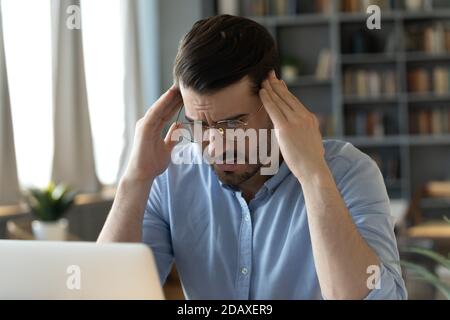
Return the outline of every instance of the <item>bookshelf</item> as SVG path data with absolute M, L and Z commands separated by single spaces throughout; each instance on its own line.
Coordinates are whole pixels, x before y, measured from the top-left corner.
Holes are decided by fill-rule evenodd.
M 221 0 L 217 0 L 215 13 L 228 13 L 248 17 L 264 25 L 274 37 L 277 43 L 282 63 L 282 77 L 295 95 L 321 119 L 324 138 L 336 138 L 350 142 L 371 156 L 378 164 L 383 174 L 390 198 L 410 199 L 415 191 L 429 180 L 450 180 L 450 53 L 450 0 L 364 0 Z M 368 4 L 378 4 L 381 8 L 381 30 L 368 30 L 366 26 L 367 15 L 364 11 Z M 331 61 L 327 76 L 316 77 L 319 57 L 325 50 L 329 50 Z M 298 60 L 296 76 L 292 77 L 292 68 L 289 69 L 289 79 L 285 79 L 290 61 Z M 443 206 L 441 201 L 433 207 Z M 414 8 L 417 3 L 421 8 Z

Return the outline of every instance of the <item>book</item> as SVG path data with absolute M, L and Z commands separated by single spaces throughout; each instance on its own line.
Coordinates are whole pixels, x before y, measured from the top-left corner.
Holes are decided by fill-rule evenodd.
M 418 114 L 418 133 L 421 134 L 429 134 L 431 130 L 430 131 L 429 115 L 429 111 L 425 110 L 421 110 Z
M 428 93 L 430 90 L 430 79 L 428 71 L 424 68 L 418 68 L 416 69 L 410 70 L 407 75 L 408 89 L 410 92 L 421 93 Z
M 218 0 L 217 3 L 217 8 L 218 14 L 222 14 L 239 15 L 239 0 Z
M 316 67 L 315 76 L 317 79 L 321 79 L 323 80 L 328 79 L 331 77 L 332 59 L 332 55 L 330 50 L 328 49 L 322 49 L 319 54 L 318 62 Z
M 433 85 L 434 93 L 438 95 L 444 95 L 448 93 L 449 89 L 449 73 L 448 68 L 438 66 L 433 69 Z
M 450 52 L 450 27 L 448 23 L 440 22 L 434 22 L 426 24 L 406 26 L 406 49 L 409 51 L 421 51 L 430 54 L 442 54 Z
M 366 97 L 367 95 L 368 90 L 367 87 L 367 80 L 366 82 L 367 76 L 367 72 L 364 70 L 359 70 L 357 71 L 356 72 L 356 95 L 359 97 Z
M 396 75 L 394 71 L 392 70 L 387 70 L 387 71 L 383 73 L 383 81 L 382 92 L 387 96 L 394 96 L 397 92 L 396 79 Z
M 355 94 L 354 87 L 355 89 L 354 74 L 354 73 L 348 70 L 345 73 L 344 71 L 343 82 L 343 91 L 345 96 L 350 96 Z
M 316 0 L 315 3 L 315 11 L 318 13 L 325 14 L 329 14 L 331 13 L 332 5 L 332 0 Z
M 434 134 L 441 134 L 443 133 L 442 128 L 441 115 L 442 117 L 441 110 L 438 108 L 436 108 L 431 111 L 431 133 Z
M 409 120 L 409 130 L 410 134 L 417 134 L 426 135 L 431 134 L 435 135 L 448 134 L 450 133 L 450 109 L 437 106 L 439 107 L 424 108 L 420 110 L 414 110 L 410 113 Z
M 450 133 L 450 112 L 446 112 L 446 110 L 445 109 L 441 109 L 441 122 L 442 132 L 445 133 Z
M 355 95 L 362 98 L 368 97 L 375 98 L 383 96 L 394 96 L 397 92 L 397 85 L 396 74 L 394 70 L 380 70 L 352 69 L 344 70 L 343 81 L 343 93 L 347 96 Z
M 366 12 L 366 8 L 370 5 L 375 5 L 379 6 L 381 10 L 385 12 L 391 10 L 393 7 L 393 2 L 389 0 L 343 0 L 341 3 L 341 11 L 352 13 L 361 12 Z
M 381 78 L 379 73 L 375 71 L 370 71 L 368 74 L 368 96 L 373 97 L 379 97 L 381 94 Z

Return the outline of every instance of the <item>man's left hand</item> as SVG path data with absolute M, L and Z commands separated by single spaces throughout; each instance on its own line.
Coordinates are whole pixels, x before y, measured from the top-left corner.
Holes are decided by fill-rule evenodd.
M 327 165 L 324 158 L 324 149 L 319 126 L 319 122 L 315 115 L 308 110 L 288 89 L 285 83 L 277 78 L 273 70 L 265 81 L 264 79 L 259 95 L 264 106 L 270 117 L 276 130 L 276 137 L 278 141 L 282 155 L 292 173 L 299 179 L 300 183 L 307 181 L 311 178 L 326 171 Z

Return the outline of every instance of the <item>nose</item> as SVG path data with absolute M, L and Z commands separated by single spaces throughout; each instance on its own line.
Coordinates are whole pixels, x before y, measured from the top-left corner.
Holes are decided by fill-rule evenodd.
M 214 158 L 216 161 L 221 160 L 224 164 L 226 160 L 223 155 L 227 155 L 227 158 L 234 158 L 234 141 L 230 141 L 225 138 L 225 132 L 221 132 L 217 129 L 209 129 L 204 133 L 205 141 L 207 145 L 207 150 L 209 157 Z

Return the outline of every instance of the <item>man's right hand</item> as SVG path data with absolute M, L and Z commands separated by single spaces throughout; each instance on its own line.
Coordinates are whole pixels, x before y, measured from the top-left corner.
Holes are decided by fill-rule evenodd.
M 179 109 L 182 104 L 182 97 L 178 88 L 173 85 L 170 89 L 161 96 L 151 107 L 141 119 L 137 121 L 133 146 L 129 162 L 123 178 L 128 179 L 133 181 L 150 182 L 167 168 L 170 160 L 172 148 L 178 143 L 175 141 L 171 141 L 170 137 L 177 127 L 177 123 L 173 123 L 164 139 L 162 138 L 161 133 L 165 125 L 175 114 Z

